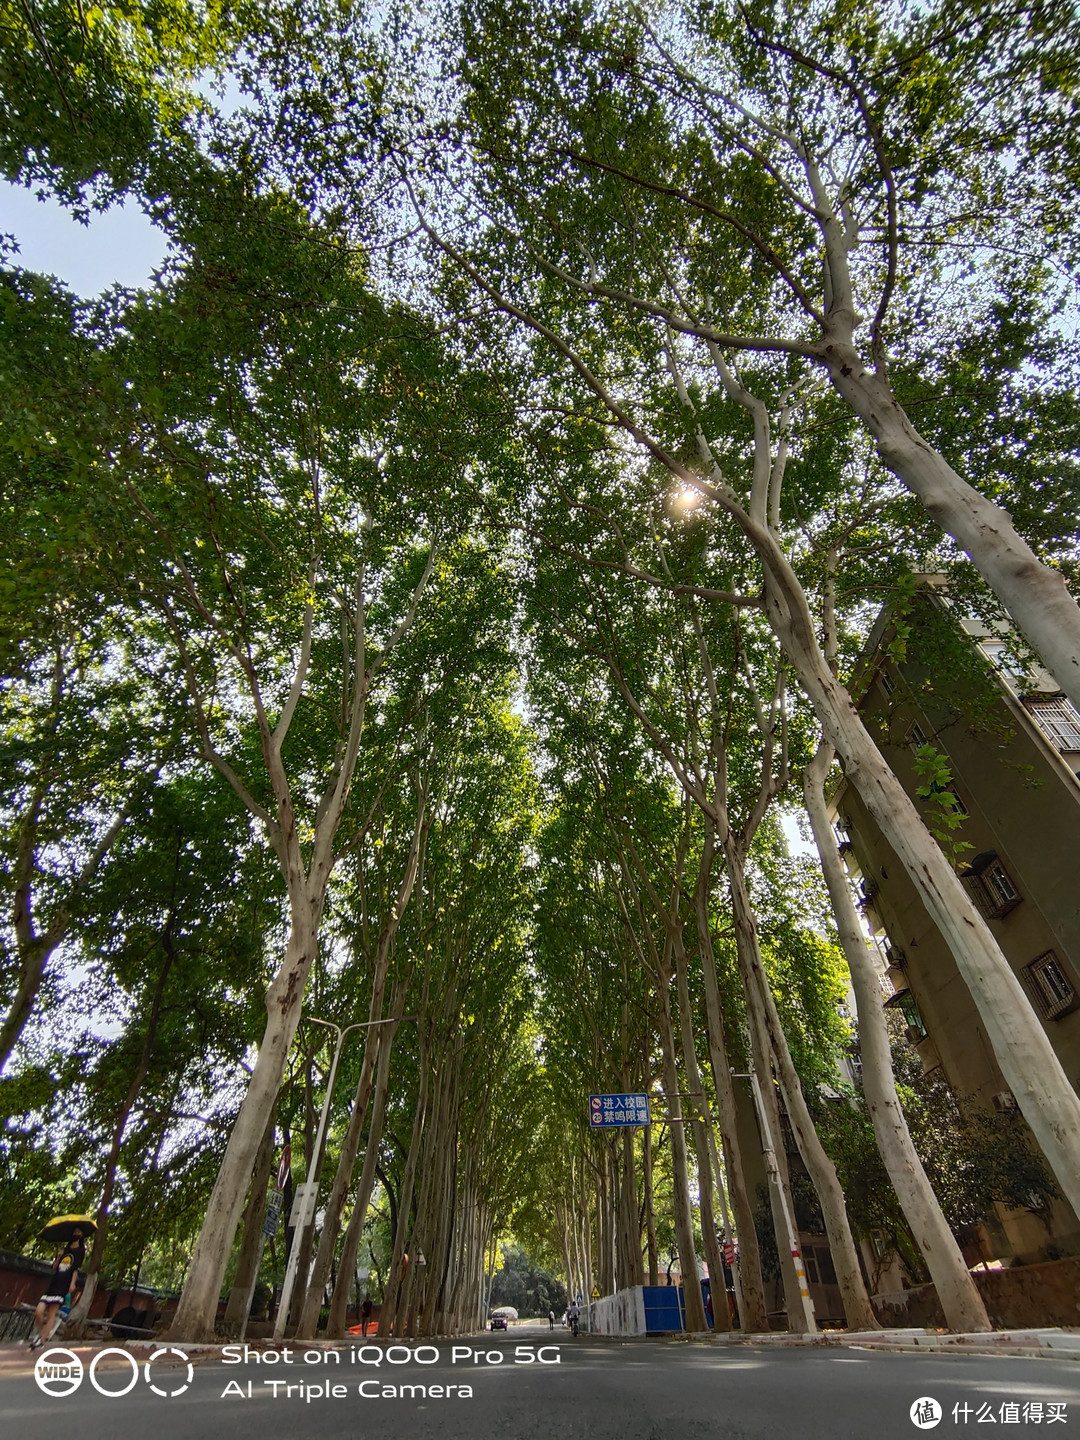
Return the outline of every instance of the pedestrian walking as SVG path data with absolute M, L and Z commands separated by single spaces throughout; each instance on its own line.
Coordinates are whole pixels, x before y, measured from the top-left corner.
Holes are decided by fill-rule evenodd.
M 555 1319 L 556 1319 L 554 1311 L 552 1307 L 549 1311 L 549 1330 L 553 1331 L 555 1327 Z
M 366 1339 L 367 1327 L 371 1320 L 373 1307 L 372 1302 L 369 1296 L 365 1296 L 360 1310 L 362 1331 L 362 1336 Z
M 52 1336 L 58 1313 L 65 1304 L 78 1278 L 80 1268 L 85 1258 L 85 1241 L 83 1229 L 79 1226 L 75 1226 L 70 1237 L 57 1254 L 46 1290 L 39 1301 L 34 1318 L 37 1334 L 31 1341 L 30 1348 L 37 1349 Z

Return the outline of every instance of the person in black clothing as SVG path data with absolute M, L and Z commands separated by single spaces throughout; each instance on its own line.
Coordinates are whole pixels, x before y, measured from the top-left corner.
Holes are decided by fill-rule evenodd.
M 38 1333 L 31 1342 L 30 1349 L 37 1349 L 51 1336 L 57 1313 L 68 1297 L 85 1257 L 85 1240 L 81 1229 L 76 1228 L 70 1241 L 65 1244 L 58 1254 L 45 1292 L 38 1303 L 34 1322 Z
M 80 1273 L 76 1277 L 67 1296 L 58 1309 L 53 1328 L 48 1337 L 50 1340 L 56 1332 L 69 1318 L 73 1309 L 81 1297 L 85 1284 L 85 1277 Z
M 369 1296 L 365 1296 L 360 1310 L 362 1330 L 362 1336 L 366 1337 L 368 1325 L 371 1321 L 373 1306 L 372 1302 Z

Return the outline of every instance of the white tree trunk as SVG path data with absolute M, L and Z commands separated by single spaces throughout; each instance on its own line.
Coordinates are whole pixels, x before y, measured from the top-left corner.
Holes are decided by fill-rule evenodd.
M 825 346 L 829 372 L 835 387 L 872 432 L 883 462 L 922 503 L 932 518 L 962 547 L 1073 704 L 1080 709 L 1080 609 L 1061 576 L 1041 563 L 1029 545 L 1017 533 L 1008 514 L 966 482 L 916 430 L 883 379 L 864 367 L 853 345 L 837 342 Z
M 882 1328 L 874 1312 L 864 1282 L 845 1207 L 844 1195 L 832 1162 L 824 1150 L 806 1104 L 801 1085 L 793 1063 L 760 952 L 756 925 L 740 858 L 729 844 L 725 849 L 734 913 L 737 945 L 746 978 L 747 1004 L 759 1006 L 776 1062 L 786 1105 L 800 1151 L 820 1202 L 849 1329 L 862 1331 Z
M 338 1271 L 338 1278 L 331 1301 L 327 1330 L 327 1339 L 341 1339 L 344 1335 L 347 1301 L 368 1206 L 373 1187 L 385 1112 L 392 1047 L 392 1039 L 384 1037 L 380 1047 L 372 1108 L 364 1165 L 355 1198 L 353 1212 L 346 1230 Z
M 622 1182 L 623 1204 L 622 1228 L 625 1239 L 627 1254 L 627 1282 L 629 1286 L 644 1285 L 645 1273 L 642 1251 L 637 1193 L 634 1132 L 628 1129 L 624 1132 L 622 1151 Z
M 657 1018 L 663 1061 L 663 1084 L 669 1112 L 672 1165 L 674 1220 L 684 1295 L 686 1328 L 688 1332 L 704 1332 L 708 1326 L 698 1274 L 689 1186 L 685 1127 L 679 1100 L 679 1086 L 669 990 L 670 975 L 661 972 L 657 981 L 657 993 L 660 1003 Z
M 828 739 L 842 758 L 846 776 L 909 875 L 928 914 L 949 947 L 974 1000 L 997 1063 L 1070 1205 L 1080 1215 L 1080 1099 L 1073 1089 L 1028 998 L 1000 948 L 902 786 L 877 749 L 845 688 L 832 676 L 818 646 L 805 596 L 779 548 L 771 545 L 772 555 L 763 554 L 770 573 L 766 612 L 794 666 Z
M 653 1183 L 653 1151 L 651 1135 L 651 1127 L 646 1127 L 642 1133 L 644 1223 L 645 1227 L 647 1266 L 647 1285 L 658 1286 L 658 1250 L 655 1221 Z
M 888 1032 L 877 978 L 829 823 L 822 785 L 832 759 L 832 748 L 823 743 L 804 773 L 804 795 L 836 921 L 839 937 L 849 966 L 857 1009 L 863 1088 L 880 1154 L 905 1216 L 929 1270 L 950 1329 L 964 1333 L 992 1329 L 984 1303 L 943 1214 L 916 1150 L 896 1092 Z
M 316 1333 L 323 1295 L 332 1266 L 334 1252 L 360 1141 L 372 1094 L 377 1059 L 381 1058 L 382 1046 L 391 1047 L 396 1034 L 397 1020 L 381 1024 L 384 994 L 392 942 L 397 931 L 400 914 L 396 909 L 392 924 L 388 923 L 378 942 L 371 1000 L 369 1006 L 369 1028 L 359 1080 L 333 1183 L 324 1208 L 324 1218 L 319 1247 L 304 1299 L 296 1334 L 298 1339 L 313 1338 Z M 404 991 L 400 984 L 395 989 L 391 1003 L 392 1015 L 400 1014 Z M 416 865 L 410 865 L 414 877 Z
M 717 1235 L 711 1165 L 706 1126 L 712 1127 L 712 1119 L 695 1050 L 686 957 L 681 935 L 676 934 L 674 947 L 683 1067 L 688 1087 L 698 1174 L 699 1204 L 703 1245 L 709 1270 L 714 1326 L 716 1331 L 729 1331 L 731 1327 L 721 1250 Z M 698 1101 L 704 1118 L 699 1118 Z
M 751 1090 L 760 1102 L 755 1111 L 760 1129 L 770 1211 L 777 1251 L 788 1330 L 794 1334 L 817 1330 L 813 1306 L 796 1267 L 793 1246 L 798 1248 L 795 1213 L 786 1153 L 782 1141 L 782 1129 L 767 1035 L 758 1006 L 747 998 L 747 1025 L 750 1043 Z
M 389 1272 L 386 1281 L 377 1334 L 384 1338 L 399 1327 L 400 1303 L 406 1263 L 406 1243 L 412 1229 L 412 1207 L 415 1178 L 427 1115 L 427 1105 L 431 1078 L 430 1051 L 422 1043 L 420 1063 L 420 1084 L 410 1144 L 403 1175 L 398 1205 L 397 1224 Z
M 741 1306 L 740 1322 L 744 1331 L 765 1333 L 768 1329 L 767 1309 L 753 1209 L 747 1189 L 737 1122 L 737 1105 L 725 1041 L 720 996 L 708 916 L 708 895 L 713 839 L 712 822 L 705 817 L 705 842 L 695 900 L 710 1056 L 717 1102 L 718 1119 L 738 1240 Z
M 254 1162 L 270 1114 L 277 1097 L 290 1048 L 300 1017 L 305 984 L 316 953 L 320 906 L 294 896 L 292 903 L 292 926 L 284 959 L 266 995 L 267 1023 L 259 1053 L 212 1192 L 176 1315 L 167 1336 L 172 1341 L 204 1341 L 212 1338 L 222 1283 Z
M 273 1162 L 275 1127 L 274 1118 L 271 1114 L 258 1154 L 243 1217 L 242 1237 L 237 1266 L 224 1317 L 225 1324 L 240 1327 L 249 1316 L 252 1294 L 257 1283 L 259 1264 L 264 1242 L 263 1225 L 266 1209 L 268 1183 Z
M 376 1057 L 380 1043 L 388 1043 L 374 1030 L 366 1046 L 360 1076 L 330 1193 L 326 1200 L 319 1246 L 306 1291 L 296 1333 L 296 1340 L 315 1338 L 323 1295 L 330 1273 L 341 1220 L 372 1092 Z

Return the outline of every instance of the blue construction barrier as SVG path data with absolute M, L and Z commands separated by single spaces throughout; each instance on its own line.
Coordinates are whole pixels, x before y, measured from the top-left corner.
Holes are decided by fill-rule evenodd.
M 662 1333 L 684 1330 L 684 1305 L 682 1288 L 673 1286 L 644 1286 L 643 1293 L 646 1327 L 646 1333 Z
M 683 1288 L 674 1286 L 643 1286 L 643 1293 L 646 1327 L 646 1333 L 669 1333 L 685 1330 L 685 1301 Z M 707 1303 L 710 1291 L 709 1280 L 701 1280 L 703 1299 Z

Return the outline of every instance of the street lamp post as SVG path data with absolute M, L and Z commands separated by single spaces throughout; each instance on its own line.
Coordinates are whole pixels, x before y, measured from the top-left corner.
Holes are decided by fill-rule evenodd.
M 287 1267 L 273 1335 L 275 1341 L 283 1337 L 287 1322 L 304 1233 L 314 1217 L 316 1212 L 319 1179 L 323 1158 L 323 1148 L 338 1065 L 345 1038 L 354 1030 L 386 1024 L 398 1023 L 397 1018 L 355 1023 L 343 1029 L 335 1024 L 307 1016 L 309 1022 L 334 1030 L 337 1038 L 328 1077 L 312 1159 L 311 1177 L 305 1177 L 305 1187 L 297 1219 L 296 1231 Z

